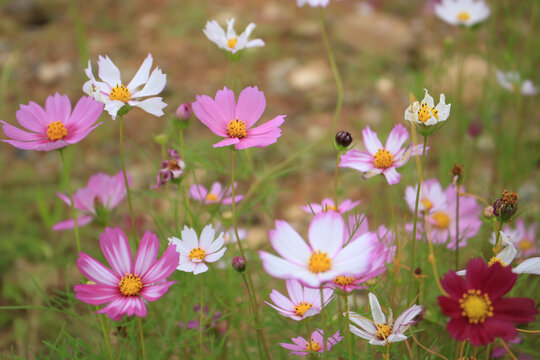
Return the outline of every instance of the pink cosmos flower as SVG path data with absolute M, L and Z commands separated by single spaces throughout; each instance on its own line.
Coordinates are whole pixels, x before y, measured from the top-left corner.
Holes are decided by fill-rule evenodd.
M 88 181 L 87 187 L 79 189 L 73 196 L 74 205 L 76 209 L 86 215 L 77 217 L 78 226 L 88 225 L 95 217 L 99 218 L 103 216 L 108 217 L 108 211 L 116 207 L 124 199 L 126 192 L 126 188 L 122 170 L 112 177 L 103 173 L 99 173 L 91 176 Z M 74 221 L 71 219 L 56 223 L 52 228 L 54 230 L 64 230 L 74 228 Z M 61 193 L 57 193 L 57 196 L 69 206 L 72 206 L 68 195 Z M 128 174 L 128 183 L 132 181 Z
M 344 337 L 340 336 L 340 332 L 338 331 L 330 337 L 324 337 L 324 331 L 320 329 L 316 329 L 312 334 L 309 341 L 300 336 L 295 338 L 291 338 L 294 344 L 284 343 L 279 344 L 284 348 L 290 350 L 289 354 L 292 355 L 304 356 L 309 354 L 313 352 L 316 353 L 321 353 L 325 352 L 330 351 L 333 346 L 342 341 Z M 323 345 L 324 338 L 326 341 L 326 346 Z
M 211 187 L 209 191 L 201 185 L 191 185 L 189 192 L 190 198 L 198 201 L 204 204 L 214 204 L 218 203 L 225 204 L 232 204 L 232 197 L 230 197 L 232 192 L 230 187 L 223 188 L 220 182 L 214 182 Z M 235 192 L 235 202 L 237 203 L 243 199 L 243 195 L 239 195 Z M 236 191 L 236 182 L 234 185 Z
M 437 179 L 427 179 L 421 184 L 418 208 L 419 214 L 423 212 L 437 211 L 443 209 L 447 206 L 446 201 L 446 197 Z M 417 185 L 407 186 L 405 193 L 405 199 L 410 210 L 414 213 L 416 199 Z
M 379 174 L 383 174 L 391 186 L 400 182 L 401 175 L 395 170 L 407 163 L 411 155 L 420 155 L 422 150 L 422 145 L 402 147 L 409 136 L 408 132 L 401 124 L 397 124 L 391 131 L 386 141 L 385 146 L 383 146 L 376 133 L 372 131 L 368 126 L 362 131 L 363 141 L 365 147 L 367 151 L 361 151 L 353 149 L 343 155 L 339 167 L 345 167 L 352 168 L 363 173 L 362 176 L 366 179 Z
M 280 257 L 271 254 L 264 251 L 259 252 L 264 268 L 271 276 L 282 279 L 296 279 L 307 286 L 317 288 L 338 276 L 357 276 L 361 275 L 370 269 L 369 265 L 377 254 L 377 239 L 375 235 L 369 233 L 358 235 L 346 244 L 349 237 L 345 223 L 341 215 L 335 212 L 324 212 L 314 216 L 309 227 L 309 244 L 305 243 L 301 236 L 287 223 L 283 221 L 275 221 L 276 229 L 269 232 L 271 245 Z
M 302 207 L 303 210 L 311 214 L 317 214 L 321 212 L 328 211 L 336 211 L 343 214 L 353 209 L 360 204 L 360 201 L 354 201 L 347 199 L 344 201 L 336 208 L 334 201 L 328 198 L 324 198 L 320 204 L 310 204 Z
M 44 109 L 33 101 L 26 105 L 20 105 L 20 109 L 16 113 L 16 118 L 20 125 L 28 130 L 22 130 L 1 120 L 3 131 L 10 140 L 1 140 L 18 148 L 26 150 L 49 151 L 62 148 L 79 142 L 102 123 L 95 124 L 103 110 L 103 105 L 88 97 L 82 97 L 77 103 L 72 113 L 70 99 L 66 96 L 57 93 L 53 96 L 48 96 Z
M 159 260 L 157 258 L 159 247 L 158 237 L 148 231 L 143 236 L 133 263 L 130 245 L 124 232 L 118 228 L 106 228 L 100 239 L 101 249 L 112 269 L 107 268 L 102 263 L 85 253 L 79 253 L 77 265 L 82 274 L 95 284 L 75 284 L 76 298 L 91 305 L 109 304 L 97 312 L 106 314 L 115 321 L 119 321 L 124 315 L 145 317 L 147 313 L 145 302 L 153 302 L 163 296 L 176 281 L 166 281 L 167 277 L 173 273 L 177 265 L 179 256 L 174 245 L 168 247 Z
M 280 115 L 264 124 L 257 127 L 252 127 L 259 119 L 264 111 L 266 104 L 264 93 L 256 87 L 247 87 L 240 93 L 237 104 L 234 92 L 226 87 L 216 93 L 215 100 L 206 95 L 198 95 L 192 107 L 194 113 L 200 121 L 208 127 L 214 134 L 226 138 L 212 146 L 219 147 L 233 145 L 238 150 L 253 147 L 265 147 L 276 142 L 281 135 L 280 125 L 284 122 L 285 115 Z
M 270 295 L 270 299 L 275 303 L 264 302 L 276 310 L 282 315 L 297 321 L 303 320 L 303 319 L 317 314 L 321 312 L 322 308 L 328 304 L 332 300 L 334 291 L 331 289 L 323 289 L 323 295 L 324 305 L 321 307 L 321 298 L 320 289 L 310 288 L 302 286 L 299 281 L 291 279 L 286 281 L 286 285 L 289 296 L 289 299 L 283 295 L 278 291 L 273 289 Z
M 526 257 L 532 256 L 540 253 L 537 246 L 536 236 L 537 224 L 535 223 L 532 224 L 527 228 L 524 220 L 520 218 L 515 221 L 515 228 L 510 227 L 510 225 L 504 225 L 503 228 L 504 233 L 511 239 L 515 247 L 519 248 L 521 256 Z M 492 243 L 496 242 L 495 241 L 495 234 L 493 234 Z
M 152 188 L 156 189 L 164 185 L 169 181 L 178 179 L 182 175 L 185 168 L 185 163 L 178 154 L 178 150 L 169 149 L 168 153 L 172 160 L 166 160 L 162 162 L 162 169 L 158 172 L 157 177 L 157 182 Z

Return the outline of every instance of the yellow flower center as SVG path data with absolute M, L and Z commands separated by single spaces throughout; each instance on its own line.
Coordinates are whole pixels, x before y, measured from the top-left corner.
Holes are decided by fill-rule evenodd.
M 433 204 L 430 200 L 426 199 L 422 199 L 421 202 L 424 208 L 424 211 L 429 211 L 433 206 Z
M 528 239 L 523 239 L 519 244 L 519 248 L 524 251 L 531 250 L 534 246 L 534 242 Z
M 333 282 L 338 285 L 342 286 L 346 286 L 351 285 L 354 281 L 355 280 L 353 277 L 345 276 L 338 276 L 334 278 Z
M 191 250 L 188 256 L 192 261 L 196 260 L 201 261 L 205 258 L 206 253 L 205 250 L 204 250 L 199 247 Z
M 112 89 L 109 96 L 111 101 L 112 100 L 116 100 L 120 101 L 125 102 L 129 101 L 131 99 L 131 95 L 129 90 L 124 86 L 124 85 L 120 84 L 112 88 Z
M 300 302 L 299 304 L 294 307 L 294 310 L 297 315 L 302 316 L 306 313 L 305 312 L 313 306 L 312 304 L 305 302 Z
M 120 290 L 121 294 L 125 296 L 135 296 L 139 294 L 143 287 L 143 284 L 138 274 L 126 273 L 124 277 L 122 277 L 118 285 Z
M 384 324 L 376 324 L 377 330 L 376 335 L 379 340 L 386 340 L 391 335 L 392 331 L 392 326 L 388 326 L 385 322 Z
M 493 307 L 489 298 L 488 294 L 484 294 L 479 290 L 468 290 L 468 292 L 463 294 L 463 298 L 459 300 L 460 306 L 462 310 L 462 316 L 467 317 L 470 323 L 476 324 L 484 322 L 486 318 L 493 316 Z
M 444 212 L 440 211 L 433 214 L 432 217 L 435 223 L 434 226 L 439 229 L 443 230 L 448 228 L 450 224 L 450 217 Z
M 337 211 L 337 209 L 335 205 L 326 205 L 324 211 Z
M 498 262 L 499 263 L 503 266 L 505 267 L 506 265 L 502 260 L 500 257 L 493 257 L 489 260 L 488 265 L 490 266 Z
M 434 108 L 436 107 L 429 107 L 427 103 L 423 102 L 418 112 L 418 118 L 420 122 L 424 123 L 429 120 L 432 116 L 436 118 L 438 121 L 438 115 L 439 111 Z
M 470 19 L 470 15 L 469 12 L 465 11 L 462 11 L 457 14 L 457 19 L 462 22 L 465 22 L 469 20 Z
M 181 170 L 181 168 L 179 164 L 176 160 L 169 160 L 168 163 L 167 169 L 170 170 Z
M 328 257 L 326 252 L 314 251 L 311 255 L 308 265 L 309 270 L 313 273 L 318 273 L 328 271 L 331 267 L 331 259 Z
M 393 164 L 394 158 L 394 156 L 387 150 L 383 148 L 384 149 L 378 149 L 377 153 L 374 156 L 374 166 L 377 168 L 381 169 L 385 169 L 389 167 Z
M 236 46 L 238 39 L 237 41 L 237 37 L 233 37 L 233 38 L 228 39 L 227 43 L 227 47 L 231 49 L 232 50 L 234 50 Z
M 49 140 L 54 141 L 62 139 L 68 134 L 67 130 L 64 124 L 60 121 L 51 121 L 47 126 L 47 136 Z
M 310 342 L 308 343 L 306 343 L 306 351 L 320 352 L 321 348 L 321 347 L 320 343 L 316 341 L 312 338 Z
M 235 119 L 230 121 L 228 125 L 227 126 L 227 135 L 231 138 L 236 138 L 241 139 L 247 137 L 247 133 L 246 126 L 245 122 L 237 118 Z
M 208 201 L 212 201 L 216 202 L 218 201 L 218 197 L 217 195 L 213 193 L 209 193 L 206 197 L 205 199 Z

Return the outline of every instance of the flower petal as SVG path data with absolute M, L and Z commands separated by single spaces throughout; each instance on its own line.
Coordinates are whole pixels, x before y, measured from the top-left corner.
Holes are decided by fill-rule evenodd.
M 133 268 L 134 273 L 140 275 L 145 274 L 148 269 L 156 262 L 159 249 L 159 241 L 156 235 L 152 234 L 150 231 L 146 231 L 140 243 L 137 251 Z
M 118 277 L 122 277 L 132 272 L 132 255 L 128 239 L 124 232 L 119 228 L 106 228 L 104 233 L 100 237 L 100 247 L 105 257 L 113 270 Z
M 236 118 L 245 122 L 247 129 L 251 128 L 259 119 L 262 115 L 264 111 L 266 106 L 266 102 L 265 97 L 263 92 L 258 90 L 256 86 L 254 87 L 247 87 L 240 93 L 236 110 Z

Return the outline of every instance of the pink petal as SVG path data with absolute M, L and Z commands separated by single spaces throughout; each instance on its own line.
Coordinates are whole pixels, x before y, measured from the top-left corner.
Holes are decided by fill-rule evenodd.
M 213 145 L 214 148 L 227 146 L 232 145 L 239 143 L 240 140 L 237 138 L 226 138 Z
M 98 123 L 93 126 L 86 128 L 82 128 L 78 129 L 75 131 L 70 131 L 68 128 L 68 135 L 63 139 L 70 144 L 74 144 L 79 142 L 83 139 L 91 132 L 96 128 L 102 124 L 102 122 Z
M 3 121 L 0 121 L 3 125 L 2 127 L 4 132 L 7 137 L 14 140 L 23 141 L 33 141 L 47 138 L 45 134 L 40 134 L 26 131 L 18 128 Z
M 339 167 L 346 167 L 354 169 L 362 172 L 367 171 L 374 169 L 374 159 L 372 155 L 366 152 L 353 149 L 346 153 L 342 156 L 340 162 Z
M 328 212 L 322 212 L 314 216 L 310 224 L 308 237 L 310 244 L 313 250 L 319 250 L 323 252 L 327 252 L 329 257 L 333 258 L 338 251 L 342 248 L 345 237 L 345 231 L 346 229 L 344 221 L 341 215 L 333 211 Z
M 69 219 L 55 224 L 54 226 L 53 224 L 52 230 L 58 231 L 61 230 L 73 229 L 75 226 L 74 221 L 73 219 Z M 87 216 L 81 216 L 77 218 L 77 225 L 80 226 L 84 226 L 88 224 L 93 221 L 93 216 L 89 215 L 85 215 Z
M 47 140 L 46 141 L 42 141 L 42 143 L 37 145 L 34 150 L 41 151 L 49 151 L 59 149 L 65 147 L 69 145 L 69 143 L 63 140 L 59 140 L 52 142 L 51 142 Z
M 376 133 L 371 130 L 369 126 L 367 126 L 362 132 L 364 146 L 368 152 L 372 155 L 375 155 L 378 150 L 383 148 L 383 146 Z
M 106 228 L 104 233 L 100 237 L 100 247 L 106 259 L 117 276 L 122 277 L 132 272 L 132 256 L 129 242 L 126 235 L 120 228 Z
M 396 124 L 391 131 L 386 141 L 385 145 L 385 149 L 389 151 L 394 155 L 396 154 L 406 140 L 408 139 L 409 135 L 406 129 L 400 124 Z
M 47 129 L 47 125 L 52 121 L 49 116 L 42 107 L 34 102 L 31 102 L 27 105 L 20 105 L 20 109 L 16 113 L 16 117 L 21 126 L 30 130 L 40 133 L 45 134 Z
M 79 300 L 92 305 L 101 305 L 108 302 L 112 301 L 116 298 L 121 297 L 118 286 L 113 287 L 104 285 L 94 284 L 79 284 L 74 286 L 74 289 L 76 293 L 75 297 Z
M 392 185 L 399 183 L 401 176 L 396 170 L 394 167 L 391 167 L 386 169 L 382 172 L 383 174 L 386 178 L 389 184 Z
M 230 121 L 224 118 L 216 103 L 215 103 L 213 99 L 206 95 L 200 95 L 202 96 L 197 96 L 196 101 L 192 105 L 192 109 L 195 116 L 213 132 L 217 135 L 223 137 L 227 137 L 227 126 Z
M 79 269 L 84 276 L 90 280 L 95 282 L 99 284 L 103 284 L 111 286 L 118 286 L 120 278 L 114 275 L 110 269 L 106 267 L 100 262 L 92 257 L 86 254 L 81 252 L 77 261 L 77 265 Z
M 257 127 L 252 128 L 248 130 L 248 138 L 252 135 L 260 135 L 268 133 L 282 125 L 285 119 L 286 115 L 279 115 L 273 119 Z
M 271 244 L 275 251 L 285 259 L 298 265 L 303 264 L 307 264 L 311 255 L 311 250 L 309 247 L 299 234 L 285 221 L 275 221 L 276 230 L 270 230 L 269 235 Z
M 100 103 L 89 97 L 81 97 L 74 108 L 73 112 L 69 118 L 65 123 L 66 126 L 75 125 L 77 128 L 82 127 L 84 128 L 89 127 L 97 121 L 103 111 L 104 105 Z
M 168 281 L 166 282 L 161 284 L 145 286 L 142 290 L 140 294 L 144 299 L 151 302 L 157 300 L 163 296 L 173 284 L 178 283 L 175 281 Z
M 141 275 L 146 273 L 150 266 L 156 262 L 159 249 L 159 241 L 156 235 L 152 234 L 150 231 L 146 231 L 139 245 L 135 259 L 133 270 L 135 274 Z
M 55 119 L 52 121 L 61 121 L 64 125 L 68 120 L 71 113 L 71 103 L 67 95 L 61 95 L 57 93 L 53 96 L 49 96 L 46 101 L 46 111 L 49 115 L 49 119 Z
M 256 123 L 263 113 L 266 106 L 266 102 L 264 94 L 261 90 L 260 92 L 257 87 L 246 87 L 240 94 L 238 100 L 238 104 L 236 110 L 236 117 L 240 120 L 244 121 L 248 129 L 252 127 Z
M 169 245 L 165 252 L 163 254 L 161 258 L 150 267 L 146 273 L 142 276 L 142 280 L 144 284 L 150 284 L 164 279 L 173 273 L 179 263 L 179 254 L 176 250 L 176 245 Z
M 236 103 L 235 96 L 234 92 L 226 87 L 224 87 L 223 90 L 218 90 L 215 97 L 215 102 L 225 120 L 229 120 L 227 123 L 236 118 Z

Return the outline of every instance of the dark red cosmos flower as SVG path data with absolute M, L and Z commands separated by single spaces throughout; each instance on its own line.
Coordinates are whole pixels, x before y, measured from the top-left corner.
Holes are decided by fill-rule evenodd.
M 503 298 L 503 296 L 511 290 L 517 279 L 517 274 L 513 273 L 511 267 L 506 267 L 497 262 L 491 265 L 487 264 L 481 258 L 471 260 L 468 264 L 465 278 L 460 277 L 454 271 L 450 271 L 444 275 L 441 283 L 448 296 L 439 296 L 438 301 L 442 312 L 451 318 L 446 328 L 450 336 L 460 341 L 467 340 L 474 346 L 485 345 L 493 342 L 497 336 L 505 340 L 511 340 L 517 336 L 515 325 L 533 321 L 537 311 L 533 300 L 528 298 Z

